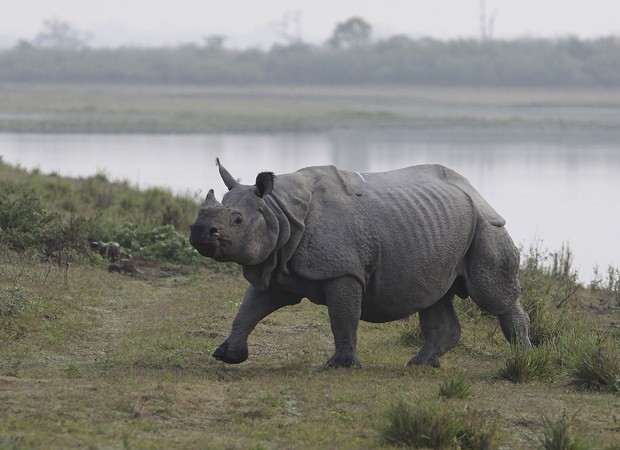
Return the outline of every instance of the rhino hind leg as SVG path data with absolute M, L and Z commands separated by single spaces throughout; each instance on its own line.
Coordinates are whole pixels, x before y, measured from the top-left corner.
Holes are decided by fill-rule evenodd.
M 354 367 L 362 367 L 356 353 L 357 331 L 361 314 L 362 287 L 356 279 L 346 276 L 327 281 L 324 287 L 326 300 L 335 346 L 334 355 L 325 363 L 325 368 Z
M 419 318 L 421 330 L 424 338 L 424 344 L 416 356 L 408 362 L 407 366 L 414 365 L 429 365 L 433 367 L 440 367 L 439 357 L 456 346 L 460 338 L 461 332 L 461 327 L 454 309 L 453 300 L 454 294 L 450 290 L 443 298 L 433 305 L 419 312 Z
M 515 344 L 531 347 L 529 336 L 529 317 L 519 302 L 520 288 L 518 279 L 519 259 L 519 253 L 505 229 L 491 225 L 487 222 L 482 222 L 478 227 L 469 251 L 466 257 L 467 263 L 467 273 L 465 281 L 467 291 L 474 302 L 484 310 L 498 317 L 502 331 L 508 342 Z

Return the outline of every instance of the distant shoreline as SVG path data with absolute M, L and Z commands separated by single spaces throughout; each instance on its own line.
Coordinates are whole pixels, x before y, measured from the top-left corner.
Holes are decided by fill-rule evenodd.
M 0 132 L 27 133 L 137 133 L 160 134 L 309 132 L 345 129 L 445 129 L 556 131 L 582 130 L 599 134 L 615 133 L 620 127 L 620 89 L 576 88 L 497 88 L 353 85 L 333 86 L 272 86 L 268 85 L 220 86 L 101 84 L 40 84 L 0 83 Z

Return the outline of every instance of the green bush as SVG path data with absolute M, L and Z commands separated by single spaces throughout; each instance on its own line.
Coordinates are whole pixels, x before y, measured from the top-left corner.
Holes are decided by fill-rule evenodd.
M 33 247 L 41 249 L 44 243 L 49 236 L 49 229 L 57 226 L 59 222 L 59 216 L 44 209 L 38 196 L 32 190 L 28 189 L 11 195 L 12 193 L 0 194 L 0 239 L 2 244 L 12 250 L 21 251 Z
M 30 302 L 21 286 L 15 284 L 15 286 L 3 288 L 0 289 L 0 318 L 6 318 L 19 316 L 25 312 Z
M 142 229 L 135 224 L 127 223 L 118 226 L 112 234 L 112 240 L 120 244 L 121 249 L 121 253 L 149 260 L 163 260 L 182 263 L 190 263 L 198 261 L 200 258 L 198 253 L 189 244 L 188 240 L 183 236 L 178 233 L 172 225 L 166 225 L 147 230 Z

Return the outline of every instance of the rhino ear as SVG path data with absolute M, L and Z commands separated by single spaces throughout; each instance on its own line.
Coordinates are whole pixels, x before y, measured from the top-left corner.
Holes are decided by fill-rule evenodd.
M 220 163 L 219 158 L 216 158 L 216 165 L 218 166 L 220 175 L 229 191 L 230 190 L 231 190 L 235 187 L 239 185 L 239 184 L 235 179 Z
M 261 198 L 268 194 L 272 192 L 274 185 L 275 178 L 275 174 L 271 172 L 262 172 L 257 175 L 256 182 L 254 189 L 255 194 Z

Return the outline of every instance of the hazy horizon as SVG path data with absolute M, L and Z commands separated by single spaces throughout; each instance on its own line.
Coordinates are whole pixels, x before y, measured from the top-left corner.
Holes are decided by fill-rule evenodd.
M 226 44 L 230 47 L 267 47 L 279 42 L 286 42 L 284 35 L 297 38 L 312 44 L 322 43 L 328 39 L 337 24 L 355 16 L 361 17 L 373 26 L 373 36 L 378 39 L 400 34 L 412 37 L 429 37 L 441 39 L 476 38 L 482 34 L 481 15 L 484 4 L 485 31 L 498 39 L 525 38 L 554 38 L 572 36 L 591 38 L 620 34 L 620 24 L 616 19 L 620 14 L 620 2 L 609 0 L 593 0 L 586 2 L 575 0 L 523 0 L 517 3 L 506 0 L 438 0 L 431 2 L 416 0 L 386 0 L 382 2 L 345 0 L 325 6 L 308 0 L 272 0 L 268 3 L 231 0 L 225 3 L 208 0 L 179 0 L 173 3 L 160 0 L 124 2 L 117 0 L 102 2 L 72 0 L 27 0 L 19 2 L 0 1 L 4 13 L 0 21 L 0 46 L 14 45 L 19 39 L 32 40 L 42 28 L 44 20 L 57 19 L 70 23 L 75 29 L 91 34 L 89 45 L 95 47 L 111 47 L 125 45 L 148 46 L 172 45 L 201 42 L 205 36 L 220 34 L 227 37 Z

